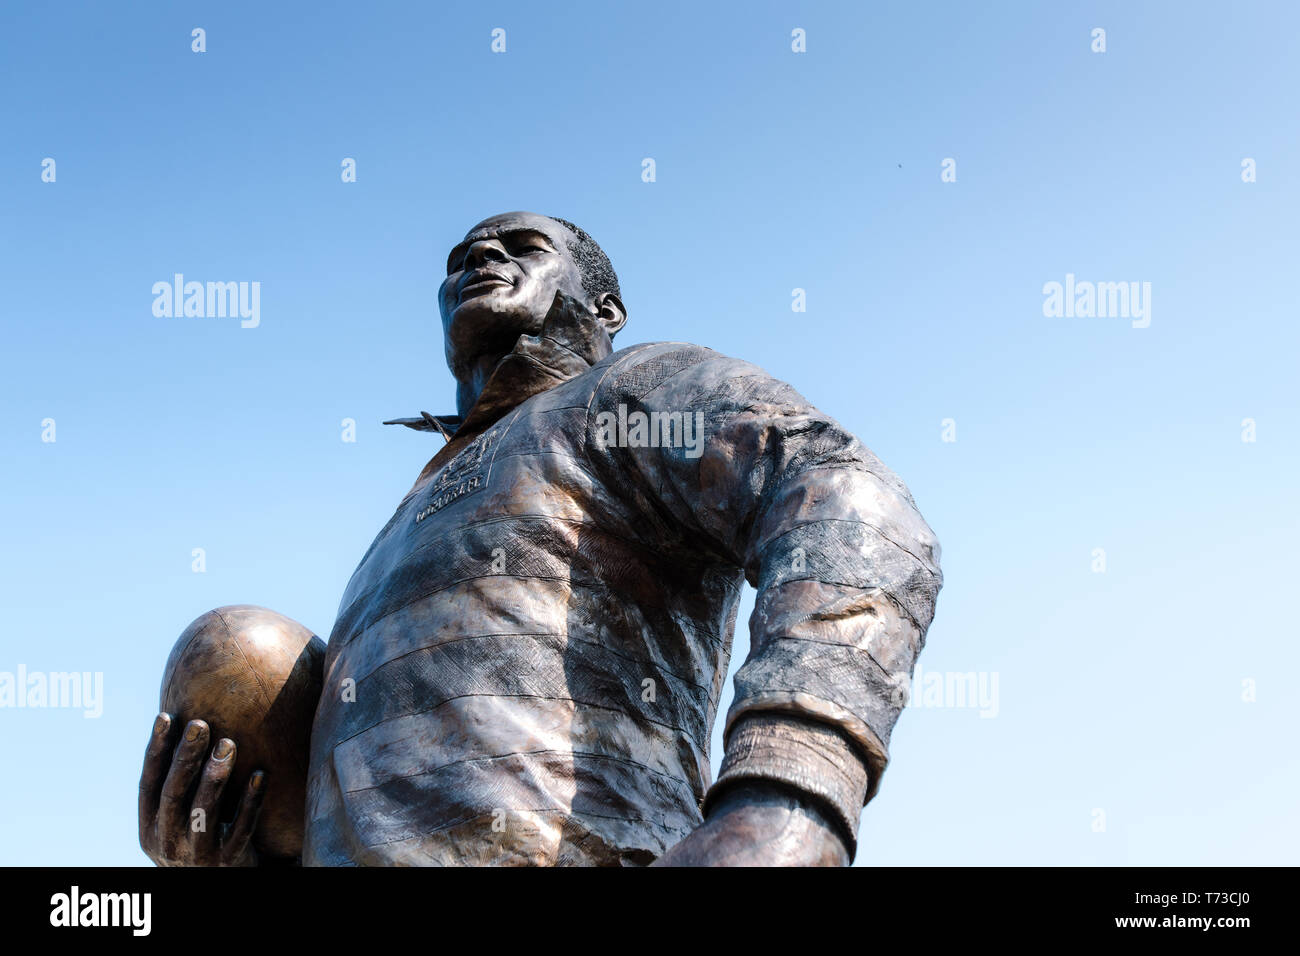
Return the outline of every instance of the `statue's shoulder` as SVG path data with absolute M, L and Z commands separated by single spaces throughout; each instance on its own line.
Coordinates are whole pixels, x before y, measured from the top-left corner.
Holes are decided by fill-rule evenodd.
M 645 343 L 620 349 L 594 365 L 585 376 L 585 388 L 589 391 L 591 407 L 614 407 L 629 400 L 662 407 L 705 407 L 719 402 L 734 404 L 752 393 L 789 390 L 789 386 L 779 382 L 759 367 L 704 346 L 687 342 L 670 341 Z
M 662 370 L 666 375 L 691 366 L 712 365 L 721 368 L 734 365 L 754 366 L 702 345 L 678 341 L 664 341 L 638 344 L 626 347 L 614 352 L 593 366 L 592 371 L 605 378 L 611 372 L 618 376 L 635 368 L 645 371 Z
M 706 347 L 691 343 L 678 341 L 663 341 L 657 342 L 642 343 L 625 347 L 614 352 L 603 360 L 599 365 L 621 365 L 632 364 L 665 354 L 680 353 L 691 354 L 698 353 L 702 356 L 716 356 L 720 354 Z
M 719 353 L 706 347 L 686 342 L 666 341 L 636 344 L 615 351 L 594 365 L 587 374 L 588 385 L 599 392 L 620 391 L 629 386 L 637 390 L 656 387 L 664 381 L 696 366 L 705 366 L 718 360 L 729 361 Z

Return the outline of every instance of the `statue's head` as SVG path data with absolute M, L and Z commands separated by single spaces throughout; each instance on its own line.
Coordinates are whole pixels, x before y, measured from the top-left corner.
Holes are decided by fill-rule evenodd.
M 582 302 L 612 337 L 626 323 L 626 312 L 620 299 L 618 281 L 608 257 L 584 230 L 566 221 L 529 212 L 512 212 L 491 217 L 474 226 L 447 256 L 447 276 L 440 288 L 439 298 L 448 367 L 459 382 L 466 383 L 485 366 L 511 351 L 521 334 L 538 334 L 558 290 Z

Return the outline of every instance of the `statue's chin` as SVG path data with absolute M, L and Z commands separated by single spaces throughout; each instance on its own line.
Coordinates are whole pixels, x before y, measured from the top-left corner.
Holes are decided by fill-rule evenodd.
M 457 379 L 464 380 L 473 374 L 476 365 L 486 356 L 500 357 L 512 351 L 521 335 L 536 335 L 542 328 L 544 316 L 538 316 L 499 294 L 474 297 L 458 306 L 446 327 L 448 365 Z

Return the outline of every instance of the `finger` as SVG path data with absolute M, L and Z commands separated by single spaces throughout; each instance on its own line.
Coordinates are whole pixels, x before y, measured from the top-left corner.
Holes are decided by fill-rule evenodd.
M 188 825 L 191 831 L 191 839 L 200 851 L 206 851 L 215 846 L 220 827 L 220 801 L 222 793 L 232 773 L 235 764 L 236 750 L 234 742 L 228 738 L 222 738 L 216 744 L 211 755 L 204 765 L 198 788 L 192 804 Z M 195 820 L 197 811 L 202 811 L 201 815 Z
M 256 825 L 262 806 L 266 791 L 266 775 L 262 770 L 256 770 L 250 777 L 236 817 L 223 841 L 222 855 L 225 862 L 232 863 L 241 858 L 247 849 Z
M 188 813 L 188 802 L 186 798 L 206 753 L 209 732 L 207 724 L 201 720 L 192 720 L 186 726 L 184 736 L 176 751 L 162 789 L 158 815 L 158 831 L 165 854 L 171 856 L 176 844 L 184 837 Z
M 152 842 L 153 828 L 159 805 L 161 783 L 167 769 L 172 748 L 173 726 L 172 716 L 164 712 L 158 714 L 154 722 L 144 759 L 140 778 L 138 811 L 140 840 L 142 847 L 147 850 Z

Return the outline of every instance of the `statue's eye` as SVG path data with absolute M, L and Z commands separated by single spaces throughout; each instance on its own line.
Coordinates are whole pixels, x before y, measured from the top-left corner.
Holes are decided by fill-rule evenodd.
M 512 252 L 516 255 L 531 255 L 548 252 L 549 249 L 536 240 L 530 240 L 526 239 L 512 243 Z

